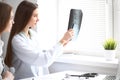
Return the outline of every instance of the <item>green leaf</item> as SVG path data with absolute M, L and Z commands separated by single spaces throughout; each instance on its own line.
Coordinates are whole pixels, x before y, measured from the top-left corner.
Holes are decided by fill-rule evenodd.
M 108 39 L 104 42 L 103 46 L 105 50 L 115 50 L 117 46 L 117 44 L 115 40 L 113 39 Z

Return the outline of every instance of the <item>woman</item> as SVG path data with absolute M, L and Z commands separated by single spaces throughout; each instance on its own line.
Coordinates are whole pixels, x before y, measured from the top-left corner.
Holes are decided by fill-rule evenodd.
M 8 66 L 9 64 L 9 67 L 14 66 L 16 70 L 15 75 L 15 80 L 17 80 L 30 77 L 39 76 L 43 75 L 45 69 L 44 68 L 49 66 L 49 65 L 53 63 L 54 57 L 59 55 L 63 47 L 64 46 L 69 42 L 73 35 L 73 30 L 71 29 L 65 33 L 63 37 L 51 50 L 46 51 L 41 50 L 38 43 L 39 43 L 36 33 L 30 28 L 34 28 L 35 27 L 37 22 L 39 21 L 38 16 L 38 8 L 37 4 L 32 3 L 25 0 L 26 1 L 22 1 L 18 6 L 16 11 L 14 21 L 16 22 L 13 25 L 9 40 L 8 45 L 7 55 L 5 61 Z
M 0 36 L 1 36 L 3 32 L 10 32 L 13 22 L 14 24 L 13 18 L 13 14 L 12 7 L 9 5 L 5 3 L 1 2 L 0 3 Z M 13 80 L 14 78 L 13 74 L 12 73 L 8 71 L 4 71 L 5 69 L 3 61 L 2 52 L 3 54 L 2 48 L 4 44 L 2 40 L 0 38 L 0 72 L 1 76 L 0 74 L 0 80 Z

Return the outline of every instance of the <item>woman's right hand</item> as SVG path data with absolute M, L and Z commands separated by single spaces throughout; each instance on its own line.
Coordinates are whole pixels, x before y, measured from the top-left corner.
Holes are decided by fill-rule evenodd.
M 6 71 L 3 77 L 3 80 L 14 80 L 14 76 L 11 72 L 7 71 Z
M 61 45 L 62 43 L 64 47 L 72 38 L 74 33 L 73 29 L 69 29 L 64 35 L 62 39 L 60 41 Z

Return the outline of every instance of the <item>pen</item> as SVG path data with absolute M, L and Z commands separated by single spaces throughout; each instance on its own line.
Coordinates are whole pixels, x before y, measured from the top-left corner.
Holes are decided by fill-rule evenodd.
M 66 77 L 70 76 L 77 77 L 94 77 L 98 75 L 97 73 L 85 73 L 87 74 L 78 75 L 74 75 L 66 74 Z

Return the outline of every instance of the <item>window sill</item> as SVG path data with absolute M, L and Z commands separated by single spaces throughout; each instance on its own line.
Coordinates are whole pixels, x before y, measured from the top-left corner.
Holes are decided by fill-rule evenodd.
M 116 75 L 118 64 L 118 59 L 115 59 L 111 61 L 106 61 L 105 58 L 101 57 L 86 56 L 80 55 L 68 54 L 64 54 L 59 57 L 55 59 L 57 60 L 55 62 L 51 67 L 52 69 L 51 70 L 53 69 L 55 71 L 73 70 L 89 72 L 95 72 L 103 74 Z
M 111 61 L 104 60 L 106 59 L 104 57 L 100 57 L 86 56 L 81 55 L 69 54 L 63 54 L 62 56 L 57 58 L 56 61 L 57 62 L 69 63 L 74 64 L 80 64 L 94 66 L 108 67 L 115 68 L 117 68 L 118 63 L 118 59 L 115 59 Z

